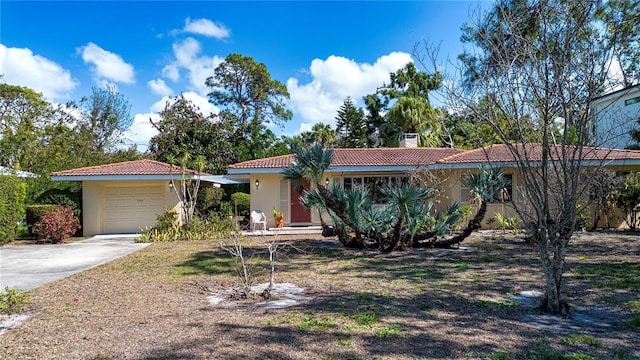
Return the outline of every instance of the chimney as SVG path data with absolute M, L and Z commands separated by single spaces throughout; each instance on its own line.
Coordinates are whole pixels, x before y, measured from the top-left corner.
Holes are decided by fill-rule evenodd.
M 418 147 L 418 137 L 417 133 L 405 133 L 402 137 L 400 141 L 399 146 L 401 148 L 414 148 Z

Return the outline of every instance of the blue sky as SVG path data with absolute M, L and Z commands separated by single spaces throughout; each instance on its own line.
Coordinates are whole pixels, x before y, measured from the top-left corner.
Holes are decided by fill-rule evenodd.
M 42 93 L 50 102 L 63 103 L 90 95 L 92 86 L 114 85 L 130 102 L 135 122 L 127 135 L 130 143 L 137 143 L 140 150 L 145 150 L 148 139 L 155 134 L 149 123 L 149 118 L 155 118 L 170 97 L 183 93 L 206 113 L 218 110 L 207 102 L 205 80 L 229 53 L 240 53 L 265 64 L 272 77 L 286 84 L 291 96 L 288 106 L 294 111 L 294 118 L 283 129 L 273 128 L 277 134 L 291 135 L 310 128 L 316 122 L 335 124 L 336 111 L 348 95 L 357 101 L 389 79 L 389 74 L 412 60 L 411 54 L 415 45 L 422 41 L 441 44 L 440 56 L 455 58 L 461 51 L 460 28 L 473 10 L 489 3 L 474 1 L 319 1 L 258 1 L 202 1 L 188 2 L 166 1 L 2 1 L 0 5 L 0 73 L 6 83 L 30 87 Z

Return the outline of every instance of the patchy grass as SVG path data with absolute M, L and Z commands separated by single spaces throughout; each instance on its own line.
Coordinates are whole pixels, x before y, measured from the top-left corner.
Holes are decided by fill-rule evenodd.
M 278 240 L 282 246 L 276 258 L 276 282 L 288 282 L 304 289 L 309 299 L 289 309 L 255 309 L 247 299 L 231 306 L 210 305 L 206 297 L 239 285 L 232 257 L 220 248 L 218 241 L 156 243 L 129 256 L 30 291 L 29 320 L 0 336 L 1 359 L 125 359 L 196 359 L 215 358 L 316 359 L 376 359 L 380 360 L 437 359 L 640 359 L 638 266 L 640 262 L 640 241 L 635 235 L 583 233 L 570 247 L 567 259 L 566 295 L 573 309 L 588 309 L 574 320 L 542 316 L 534 305 L 522 303 L 514 297 L 524 291 L 544 291 L 544 282 L 535 250 L 514 235 L 473 234 L 460 250 L 418 249 L 384 255 L 372 250 L 343 249 L 337 241 L 316 237 L 284 237 Z M 253 262 L 257 282 L 267 281 L 264 240 L 257 238 L 244 239 L 248 258 Z M 594 322 L 579 322 L 583 317 L 593 317 Z M 603 330 L 592 326 L 602 323 L 609 325 Z
M 597 347 L 602 345 L 602 340 L 586 335 L 582 334 L 572 334 L 565 338 L 560 338 L 559 341 L 562 344 L 567 344 L 573 346 L 580 344 L 584 344 L 592 346 Z

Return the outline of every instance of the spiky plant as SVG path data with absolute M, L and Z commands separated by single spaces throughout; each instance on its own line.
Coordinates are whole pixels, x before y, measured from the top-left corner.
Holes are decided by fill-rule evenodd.
M 388 208 L 395 212 L 396 219 L 391 236 L 388 243 L 383 250 L 388 251 L 392 251 L 396 249 L 405 249 L 409 244 L 405 241 L 401 241 L 406 219 L 410 217 L 409 223 L 417 222 L 417 219 L 412 219 L 424 214 L 425 199 L 427 199 L 430 193 L 430 189 L 424 188 L 420 188 L 411 184 L 404 184 L 400 186 L 393 186 L 383 185 L 380 190 L 387 201 Z

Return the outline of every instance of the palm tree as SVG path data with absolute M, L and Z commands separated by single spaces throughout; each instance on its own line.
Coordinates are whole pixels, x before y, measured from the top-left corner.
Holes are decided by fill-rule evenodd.
M 314 141 L 320 143 L 324 147 L 330 147 L 334 145 L 335 141 L 336 131 L 328 124 L 321 123 L 317 123 L 312 126 L 311 133 Z
M 206 161 L 204 155 L 198 155 L 193 161 L 190 153 L 184 152 L 181 158 L 177 161 L 175 156 L 169 155 L 167 160 L 171 166 L 172 174 L 174 167 L 178 167 L 180 172 L 179 184 L 180 188 L 176 186 L 173 176 L 171 178 L 171 186 L 178 198 L 180 203 L 182 218 L 186 224 L 192 222 L 195 216 L 196 201 L 200 186 L 200 175 L 203 171 L 205 167 Z M 194 165 L 197 170 L 197 177 L 192 173 L 188 175 L 189 164 Z
M 438 147 L 441 143 L 440 135 L 442 132 L 441 125 L 437 119 L 438 114 L 437 110 L 433 109 L 426 99 L 418 97 L 411 97 L 407 96 L 399 98 L 386 115 L 388 122 L 395 129 L 395 133 L 391 136 L 395 139 L 399 139 L 404 133 L 414 133 L 418 134 L 418 146 L 427 147 Z

